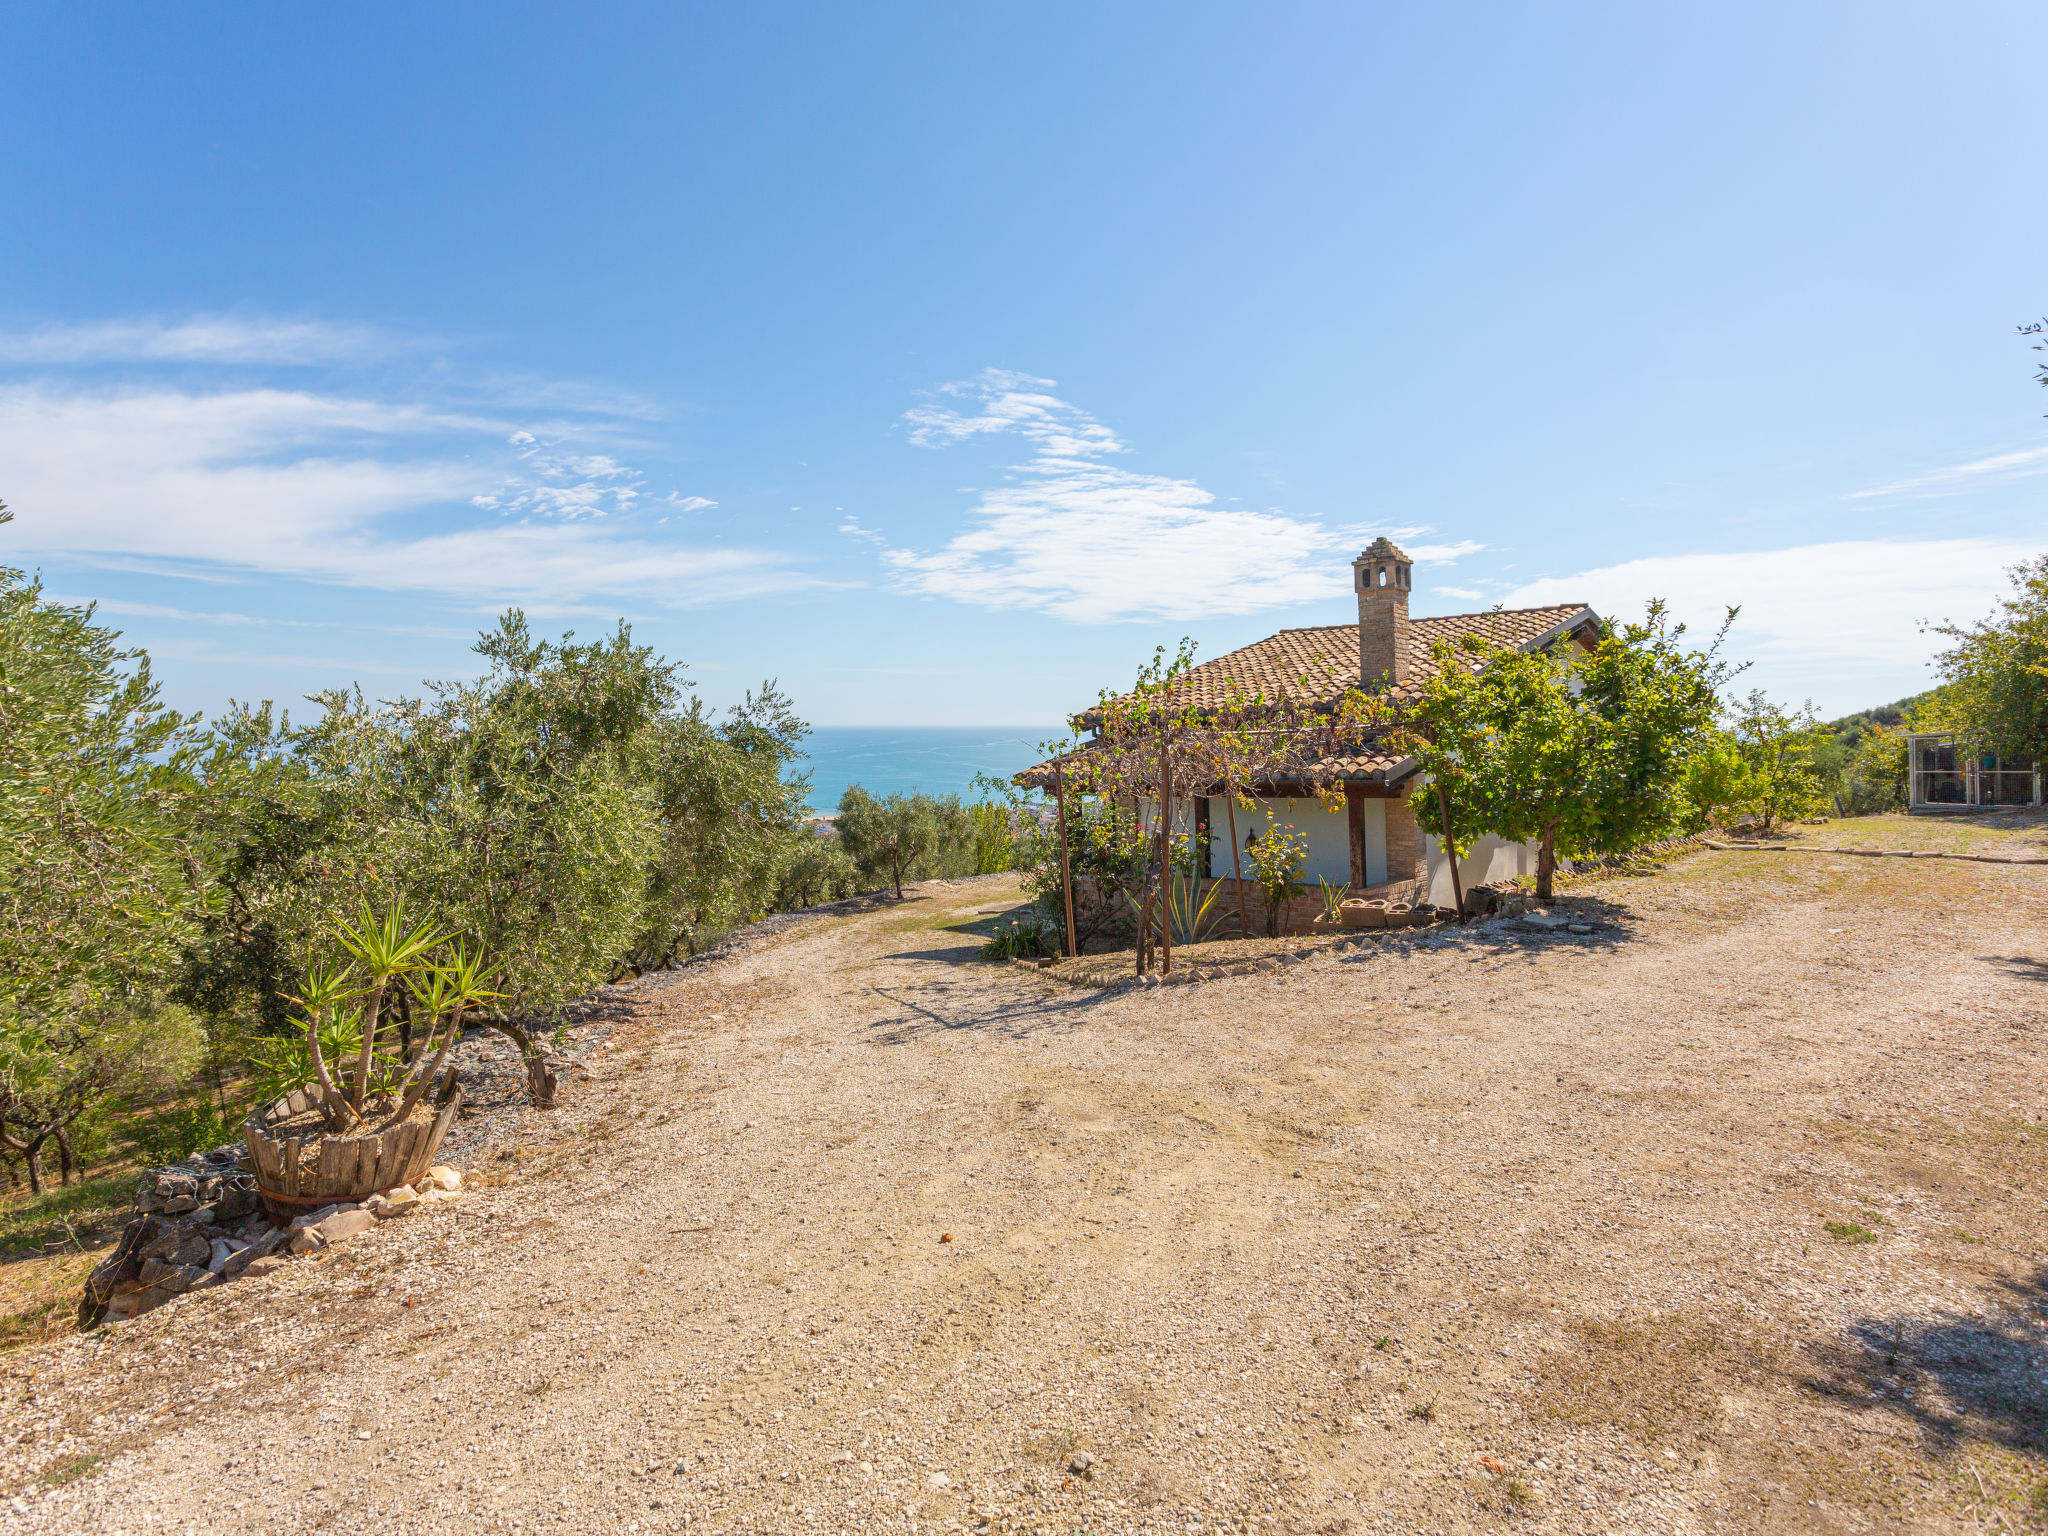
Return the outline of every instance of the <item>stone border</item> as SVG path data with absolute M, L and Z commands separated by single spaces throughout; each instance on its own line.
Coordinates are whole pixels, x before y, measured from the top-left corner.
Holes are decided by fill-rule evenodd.
M 1041 967 L 1035 960 L 1010 959 L 1008 966 L 1071 988 L 1100 991 L 1117 991 L 1190 984 L 1278 970 L 1322 956 L 1370 946 L 1388 948 L 1414 943 L 1426 935 L 1471 932 L 1473 926 L 1443 922 L 1401 929 L 1364 930 L 1318 938 L 1298 938 L 1292 941 L 1275 940 L 1276 952 L 1254 957 L 1181 966 L 1165 976 L 1155 972 L 1142 977 L 1132 974 L 1105 979 L 1092 976 L 1063 974 L 1054 966 Z
M 1715 851 L 1769 852 L 1795 851 L 1860 857 L 1938 859 L 2008 865 L 2048 865 L 2048 856 L 1993 855 L 1914 850 L 1893 850 L 1847 847 L 1796 846 L 1785 843 L 1723 842 L 1704 840 L 1702 846 Z

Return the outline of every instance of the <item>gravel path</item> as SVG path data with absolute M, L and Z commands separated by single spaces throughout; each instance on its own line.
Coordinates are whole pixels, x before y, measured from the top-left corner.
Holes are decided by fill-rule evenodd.
M 970 959 L 997 884 L 920 887 L 903 906 L 807 920 L 631 995 L 552 1116 L 502 1111 L 464 1198 L 387 1224 L 338 1251 L 10 1361 L 0 1530 L 171 1531 L 1803 1531 L 2028 1529 L 2048 1464 L 2041 993 L 2048 967 L 2048 869 L 1791 853 L 1691 855 L 1655 877 L 1584 885 L 1556 907 L 1605 920 L 1592 937 L 1508 922 L 1194 986 L 1092 994 Z M 1857 842 L 1936 835 L 1890 820 L 1857 824 Z

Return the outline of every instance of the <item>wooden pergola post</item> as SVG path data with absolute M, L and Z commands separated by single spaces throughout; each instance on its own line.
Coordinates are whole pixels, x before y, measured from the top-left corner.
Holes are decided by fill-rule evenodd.
M 1060 841 L 1063 889 L 1066 925 L 1067 953 L 1069 958 L 1078 958 L 1073 890 L 1070 866 L 1066 810 L 1064 792 L 1063 764 L 1056 758 L 1054 766 L 1058 829 Z
M 1170 974 L 1172 965 L 1170 835 L 1169 826 L 1171 793 L 1170 746 L 1166 730 L 1162 727 L 1160 738 L 1160 806 L 1159 815 L 1162 934 L 1162 974 Z

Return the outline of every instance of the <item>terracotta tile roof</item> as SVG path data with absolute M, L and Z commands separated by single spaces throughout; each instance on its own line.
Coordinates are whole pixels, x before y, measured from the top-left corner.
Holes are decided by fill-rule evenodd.
M 1286 630 L 1192 668 L 1171 696 L 1174 703 L 1209 708 L 1227 703 L 1233 682 L 1242 695 L 1305 695 L 1312 702 L 1334 700 L 1355 683 L 1359 668 L 1358 625 L 1352 623 Z M 1530 649 L 1600 621 L 1586 604 L 1563 604 L 1524 609 L 1410 619 L 1408 635 L 1408 680 L 1390 695 L 1396 700 L 1413 697 L 1435 666 L 1431 644 L 1475 633 L 1499 645 Z M 1411 760 L 1401 753 L 1366 751 L 1327 764 L 1340 780 L 1383 784 L 1404 777 Z M 1049 761 L 1018 773 L 1013 781 L 1026 788 L 1050 788 L 1054 778 Z M 1095 720 L 1095 709 L 1073 717 L 1083 729 Z M 1078 761 L 1068 771 L 1077 777 L 1085 771 Z
M 1212 708 L 1225 703 L 1233 681 L 1243 693 L 1298 694 L 1307 678 L 1307 696 L 1313 700 L 1334 699 L 1355 683 L 1359 672 L 1358 625 L 1353 623 L 1286 630 L 1192 668 L 1173 696 L 1173 702 Z M 1584 604 L 1563 604 L 1535 608 L 1411 619 L 1408 632 L 1408 680 L 1393 696 L 1412 696 L 1435 665 L 1429 650 L 1434 642 L 1477 633 L 1499 645 L 1525 648 L 1550 640 L 1576 627 L 1575 621 L 1594 617 Z

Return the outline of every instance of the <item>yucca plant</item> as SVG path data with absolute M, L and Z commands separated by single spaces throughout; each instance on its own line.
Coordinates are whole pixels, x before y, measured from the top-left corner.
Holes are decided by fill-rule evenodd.
M 339 941 L 369 975 L 361 994 L 366 997 L 356 1071 L 348 1086 L 348 1107 L 358 1119 L 369 1094 L 372 1062 L 382 1001 L 390 984 L 428 968 L 428 954 L 453 938 L 454 934 L 434 934 L 431 923 L 408 924 L 401 901 L 394 900 L 380 918 L 365 901 L 358 926 L 340 925 Z M 333 1095 L 333 1087 L 324 1070 L 324 1064 L 316 1059 L 324 1093 Z M 317 1036 L 309 1036 L 317 1047 Z
M 430 923 L 411 924 L 396 901 L 380 918 L 365 905 L 360 923 L 340 926 L 339 942 L 358 964 L 307 965 L 303 994 L 287 997 L 301 1011 L 304 1034 L 289 1046 L 280 1041 L 258 1056 L 258 1078 L 265 1090 L 315 1087 L 329 1127 L 341 1131 L 382 1131 L 405 1121 L 438 1075 L 470 1009 L 502 995 L 486 986 L 491 977 L 481 952 L 450 934 L 437 934 Z M 426 1019 L 425 1035 L 409 1060 L 378 1035 L 379 1012 L 393 982 L 406 986 L 416 1017 Z M 367 1106 L 380 1102 L 390 1114 L 374 1127 L 367 1125 Z M 338 1083 L 330 1064 L 352 1063 Z

